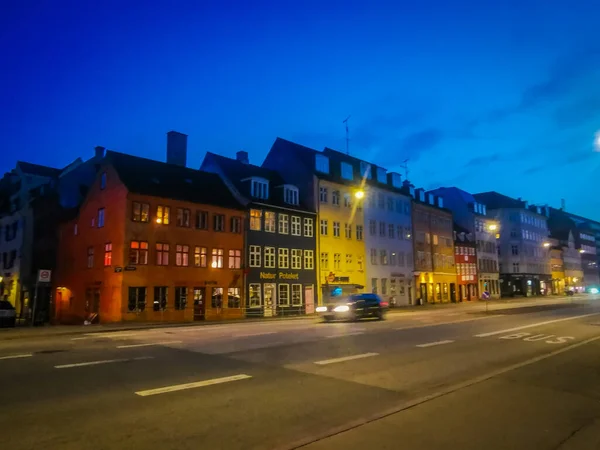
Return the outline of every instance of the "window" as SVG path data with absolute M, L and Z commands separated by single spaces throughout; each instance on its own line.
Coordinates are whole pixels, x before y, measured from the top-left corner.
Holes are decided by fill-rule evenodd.
M 311 270 L 314 268 L 314 254 L 313 250 L 304 250 L 304 269 Z
M 250 230 L 257 231 L 261 231 L 262 212 L 261 210 L 251 209 L 250 212 Z
M 386 226 L 385 222 L 380 222 L 379 225 L 379 234 L 381 237 L 385 237 L 386 235 Z
M 153 311 L 162 311 L 166 310 L 167 302 L 168 291 L 168 287 L 164 286 L 156 286 L 154 289 L 154 294 Z
M 100 228 L 104 227 L 105 219 L 105 210 L 104 208 L 100 208 L 99 210 L 98 208 L 97 223 L 97 227 Z
M 386 278 L 382 278 L 381 281 L 381 295 L 387 295 L 387 280 Z
M 176 259 L 175 264 L 176 266 L 180 266 L 187 267 L 189 264 L 189 246 L 187 245 L 178 245 L 180 244 L 176 245 Z
M 340 191 L 336 190 L 332 191 L 332 204 L 338 206 L 339 206 L 340 202 Z
M 341 268 L 341 254 L 339 253 L 334 253 L 333 264 L 334 264 L 333 269 L 336 270 L 340 270 Z
M 273 212 L 268 211 L 264 213 L 264 230 L 267 232 L 275 233 L 276 229 L 276 224 L 275 226 L 276 218 L 276 214 Z M 260 231 L 260 216 L 258 216 L 258 228 L 255 228 Z M 262 212 L 255 210 L 252 210 L 260 213 Z
M 222 308 L 223 295 L 224 289 L 220 287 L 214 287 L 213 289 L 212 287 L 211 303 L 211 307 L 214 308 Z
M 390 265 L 394 266 L 396 265 L 397 255 L 395 252 L 391 252 L 390 254 L 389 263 Z
M 279 306 L 289 306 L 290 304 L 290 294 L 289 290 L 290 286 L 289 284 L 280 283 L 278 286 L 278 302 Z
M 265 247 L 264 250 L 264 267 L 267 268 L 275 268 L 276 266 L 275 249 L 274 247 Z
M 104 266 L 111 266 L 112 262 L 112 242 L 111 244 L 110 242 L 105 244 L 104 249 Z
M 230 230 L 233 234 L 234 233 L 238 234 L 242 232 L 242 222 L 241 217 L 234 216 L 236 217 L 231 217 L 230 222 Z
M 106 188 L 106 182 L 107 176 L 106 172 L 104 172 L 101 174 L 100 185 L 100 189 L 103 190 Z
M 402 213 L 403 211 L 403 203 L 401 199 L 396 199 L 395 202 L 395 209 L 397 213 Z
M 411 229 L 408 227 L 407 226 L 404 230 L 404 235 L 407 240 L 410 240 L 412 237 Z
M 385 198 L 384 194 L 380 192 L 379 194 L 378 192 L 378 207 L 382 209 L 385 208 Z
M 170 207 L 166 206 L 163 206 L 159 205 L 158 207 L 157 205 L 156 222 L 157 224 L 161 224 L 168 225 L 170 222 Z
M 211 267 L 214 268 L 223 268 L 224 250 L 219 248 L 213 248 L 212 251 L 212 256 Z
M 129 287 L 128 292 L 128 310 L 131 312 L 139 312 L 144 311 L 146 305 L 147 287 Z
M 292 249 L 291 252 L 291 268 L 294 269 L 301 269 L 302 255 L 302 250 L 300 249 Z
M 393 211 L 394 209 L 394 199 L 392 197 L 388 197 L 387 200 L 387 207 L 389 211 Z
M 352 199 L 350 194 L 349 193 L 345 193 L 343 197 L 344 197 L 344 207 L 352 208 Z
M 357 225 L 356 228 L 356 238 L 358 241 L 362 241 L 363 239 L 363 226 L 361 225 Z
M 292 284 L 292 295 L 291 293 L 292 306 L 301 306 L 302 304 L 302 285 L 300 284 Z
M 240 269 L 241 267 L 241 250 L 229 250 L 228 253 L 228 268 L 231 269 Z
M 519 263 L 513 263 L 513 273 L 518 273 L 520 272 Z
M 396 230 L 397 236 L 398 239 L 401 240 L 404 238 L 403 227 L 400 225 L 398 225 Z
M 371 249 L 371 263 L 372 265 L 376 265 L 378 264 L 377 255 L 377 250 L 375 249 Z
M 299 203 L 299 195 L 298 190 L 297 188 L 289 187 L 285 187 L 284 194 L 284 201 L 289 204 L 294 205 L 298 205 Z
M 221 214 L 214 214 L 213 217 L 213 230 L 216 231 L 221 232 L 225 231 L 225 216 Z
M 352 237 L 352 228 L 351 224 L 345 224 L 345 236 L 347 239 L 351 239 Z
M 268 199 L 269 195 L 268 194 L 268 183 L 266 180 L 254 179 L 253 178 L 251 186 L 251 196 L 261 199 Z
M 93 268 L 94 264 L 94 247 L 89 246 L 87 250 L 87 267 L 89 268 Z
M 320 221 L 320 233 L 325 236 L 328 235 L 328 221 L 324 219 L 323 219 L 321 220 Z
M 395 236 L 395 226 L 393 224 L 389 224 L 388 227 L 388 234 L 389 238 L 393 239 Z
M 150 207 L 148 203 L 133 202 L 132 213 L 132 220 L 136 222 L 142 222 L 146 223 L 149 222 L 149 211 Z
M 241 306 L 241 292 L 240 288 L 236 287 L 230 287 L 229 289 L 228 287 L 227 300 L 227 307 L 230 308 L 240 308 Z
M 345 162 L 341 162 L 341 177 L 348 180 L 353 180 L 353 168 L 351 164 Z
M 360 164 L 360 175 L 361 177 L 365 177 L 365 175 L 367 179 L 371 179 L 372 178 L 372 174 L 371 167 L 367 162 L 361 161 Z
M 323 252 L 320 254 L 321 264 L 321 269 L 324 270 L 328 270 L 329 268 L 329 253 L 325 252 Z
M 285 248 L 279 248 L 278 251 L 278 267 L 282 269 L 287 269 L 289 266 L 289 249 Z
M 186 287 L 178 286 L 180 287 L 175 287 L 175 299 L 174 306 L 175 310 L 184 310 L 186 309 L 187 301 L 187 287 Z
M 316 154 L 315 157 L 315 167 L 316 171 L 327 174 L 329 173 L 329 158 L 326 156 L 320 154 Z
M 279 218 L 278 225 L 278 232 L 281 234 L 288 234 L 289 232 L 289 218 L 287 214 L 278 214 L 278 220 Z
M 516 256 L 519 255 L 519 249 L 517 245 L 512 245 L 511 247 L 511 251 L 512 255 Z
M 435 235 L 434 233 L 433 238 L 433 245 L 437 245 L 439 244 L 438 235 Z
M 250 267 L 260 267 L 261 265 L 261 246 L 251 245 L 249 247 L 249 263 Z
M 196 246 L 194 250 L 194 263 L 195 267 L 207 267 L 207 248 L 205 247 Z
M 371 281 L 372 287 L 372 293 L 376 294 L 378 293 L 378 289 L 377 287 L 378 283 L 378 279 L 376 278 L 372 278 L 372 283 Z
M 387 181 L 386 170 L 383 168 L 377 168 L 377 181 L 381 183 L 386 183 Z
M 336 237 L 340 237 L 340 222 L 333 221 L 333 236 Z
M 197 229 L 208 230 L 209 224 L 209 219 L 208 212 L 206 211 L 197 211 L 196 216 L 196 227 Z
M 295 236 L 301 236 L 301 218 L 297 216 L 292 216 L 291 219 L 291 234 Z
M 385 250 L 381 250 L 380 253 L 380 260 L 382 265 L 386 265 L 388 264 L 388 260 L 387 251 Z
M 352 254 L 346 254 L 346 270 L 350 271 L 351 269 L 352 271 Z
M 165 266 L 169 264 L 169 244 L 163 243 L 157 243 L 156 246 L 156 264 L 160 266 L 161 265 Z
M 249 308 L 257 308 L 261 307 L 261 285 L 257 283 L 252 283 L 254 284 L 249 284 L 249 292 L 248 296 L 249 300 Z
M 430 233 L 424 233 L 425 240 L 426 244 L 430 244 L 431 242 L 431 238 Z
M 148 241 L 131 241 L 130 246 L 129 261 L 129 265 L 148 265 Z
M 313 237 L 313 219 L 309 218 L 305 218 L 304 221 L 304 236 L 307 237 Z
M 360 271 L 364 270 L 363 269 L 363 257 L 361 256 L 357 256 L 357 269 Z
M 405 255 L 403 252 L 399 252 L 398 255 L 398 266 L 403 267 L 405 264 Z
M 517 238 L 518 236 L 518 231 L 515 229 L 511 229 L 510 233 L 510 237 L 513 238 Z
M 325 187 L 320 187 L 319 192 L 320 196 L 319 194 L 320 202 L 323 203 L 327 203 L 328 201 L 328 189 Z
M 374 220 L 370 220 L 369 223 L 369 231 L 371 236 L 375 236 L 377 228 L 377 222 Z

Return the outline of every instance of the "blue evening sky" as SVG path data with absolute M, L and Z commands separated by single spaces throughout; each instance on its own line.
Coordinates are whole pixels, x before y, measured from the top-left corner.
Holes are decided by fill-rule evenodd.
M 172 129 L 189 134 L 188 166 L 198 167 L 206 150 L 233 156 L 238 149 L 249 150 L 251 161 L 260 164 L 277 135 L 320 150 L 325 146 L 345 150 L 343 119 L 350 115 L 351 153 L 396 171 L 400 162 L 409 157 L 410 179 L 415 185 L 430 188 L 454 185 L 473 192 L 492 190 L 557 207 L 565 197 L 568 210 L 600 220 L 600 200 L 596 188 L 600 173 L 600 153 L 594 152 L 594 135 L 600 128 L 600 1 L 533 0 L 305 1 L 96 1 L 22 0 L 3 4 L 0 20 L 1 75 L 0 104 L 1 172 L 10 170 L 18 159 L 61 167 L 79 156 L 90 157 L 96 145 L 164 161 L 166 132 Z

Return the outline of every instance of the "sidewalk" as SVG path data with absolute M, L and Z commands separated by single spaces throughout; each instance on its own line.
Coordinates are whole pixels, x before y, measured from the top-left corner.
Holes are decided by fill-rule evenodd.
M 299 321 L 305 321 L 316 320 L 317 315 L 247 319 L 229 320 L 206 322 L 168 322 L 139 323 L 125 322 L 109 324 L 79 325 L 49 325 L 33 327 L 0 328 L 0 341 L 8 340 L 37 338 L 94 333 L 125 331 L 131 331 L 158 328 L 213 326 L 229 324 L 241 324 L 262 322 Z M 576 301 L 585 301 L 588 297 L 583 295 L 571 297 L 550 297 L 552 296 L 493 300 L 487 301 L 487 308 L 490 312 L 510 308 L 524 308 L 545 305 L 574 303 Z M 410 313 L 455 310 L 461 310 L 465 312 L 486 311 L 486 302 L 480 299 L 479 301 L 456 303 L 441 303 L 399 307 L 390 310 L 388 314 L 397 315 Z

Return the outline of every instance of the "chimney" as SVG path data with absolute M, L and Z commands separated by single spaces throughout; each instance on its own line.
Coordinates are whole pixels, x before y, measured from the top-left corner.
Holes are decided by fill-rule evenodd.
M 187 135 L 174 131 L 169 131 L 167 134 L 167 163 L 181 166 L 185 167 L 187 159 Z
M 244 151 L 238 151 L 236 154 L 236 160 L 244 164 L 249 164 L 249 159 L 248 152 Z
M 562 199 L 561 200 L 561 211 L 565 211 L 566 209 L 566 202 L 564 198 Z
M 101 146 L 96 146 L 95 149 L 95 159 L 100 159 L 104 157 L 105 147 Z

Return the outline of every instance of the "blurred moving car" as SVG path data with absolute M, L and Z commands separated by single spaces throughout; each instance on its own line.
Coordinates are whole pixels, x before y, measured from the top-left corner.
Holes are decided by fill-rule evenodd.
M 16 323 L 16 310 L 10 302 L 6 300 L 0 300 L 0 327 L 15 327 Z
M 389 307 L 388 302 L 383 301 L 377 294 L 367 293 L 340 297 L 330 298 L 327 304 L 316 308 L 316 312 L 327 322 L 335 320 L 345 320 L 352 321 L 365 318 L 376 318 L 383 321 Z

